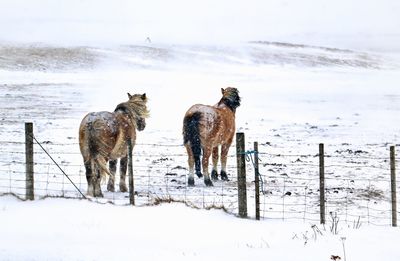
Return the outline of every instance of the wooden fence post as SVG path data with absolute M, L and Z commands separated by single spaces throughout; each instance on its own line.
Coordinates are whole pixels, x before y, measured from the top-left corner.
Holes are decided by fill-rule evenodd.
M 128 139 L 128 166 L 129 184 L 129 193 L 130 203 L 131 205 L 135 205 L 135 197 L 134 188 L 133 169 L 133 158 L 132 151 L 133 151 L 131 139 Z
M 243 218 L 247 218 L 247 196 L 246 179 L 246 175 L 245 152 L 245 138 L 244 133 L 237 133 L 236 136 L 236 143 L 237 165 L 237 169 L 238 191 L 238 199 L 239 217 Z
M 254 161 L 255 167 L 254 165 L 255 171 L 255 208 L 256 214 L 255 212 L 256 220 L 260 220 L 260 195 L 259 176 L 259 169 L 258 150 L 258 142 L 254 142 Z
M 325 224 L 325 173 L 324 154 L 324 144 L 320 143 L 322 144 L 319 144 L 319 164 L 320 184 L 320 222 L 321 224 Z
M 34 200 L 34 176 L 33 149 L 33 124 L 31 123 L 25 123 L 25 143 L 26 175 L 26 199 L 29 200 Z
M 391 191 L 392 211 L 392 225 L 393 227 L 397 227 L 397 200 L 396 185 L 395 156 L 395 146 L 390 146 L 390 159 L 391 179 Z

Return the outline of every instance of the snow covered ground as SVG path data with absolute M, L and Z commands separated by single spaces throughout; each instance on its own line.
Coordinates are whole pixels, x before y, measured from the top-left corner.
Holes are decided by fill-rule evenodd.
M 156 198 L 172 198 L 188 201 L 199 207 L 224 205 L 229 212 L 237 213 L 235 147 L 230 150 L 228 167 L 231 182 L 216 182 L 214 188 L 206 188 L 199 179 L 193 189 L 186 187 L 186 155 L 182 145 L 181 128 L 184 113 L 193 103 L 214 104 L 220 99 L 220 87 L 235 86 L 240 90 L 243 105 L 237 109 L 237 130 L 246 133 L 246 148 L 251 149 L 255 140 L 260 144 L 261 172 L 265 182 L 262 204 L 262 221 L 240 220 L 223 212 L 190 209 L 178 204 L 133 208 L 125 206 L 101 205 L 79 200 L 51 199 L 23 203 L 10 196 L 0 196 L 0 259 L 11 260 L 101 260 L 137 258 L 152 260 L 161 256 L 167 259 L 215 259 L 244 260 L 267 258 L 274 260 L 328 260 L 332 254 L 344 257 L 341 237 L 345 237 L 347 260 L 375 260 L 379 259 L 398 260 L 400 253 L 393 244 L 399 236 L 397 229 L 390 228 L 390 208 L 389 145 L 400 145 L 400 59 L 399 4 L 395 1 L 337 1 L 330 3 L 311 1 L 250 1 L 245 5 L 237 1 L 205 1 L 191 4 L 185 1 L 150 1 L 138 4 L 130 1 L 94 1 L 4 0 L 0 10 L 0 194 L 12 192 L 24 197 L 24 122 L 33 121 L 35 136 L 84 192 L 86 188 L 83 166 L 77 142 L 77 132 L 80 121 L 88 111 L 114 110 L 116 105 L 127 98 L 126 93 L 147 93 L 151 115 L 134 151 L 134 171 L 138 206 L 150 203 Z M 80 196 L 41 150 L 35 145 L 35 191 L 37 198 L 48 195 L 75 197 Z M 327 211 L 339 214 L 340 235 L 332 235 L 329 228 L 311 226 L 318 223 L 318 143 L 326 144 Z M 253 173 L 250 161 L 247 166 L 249 194 L 249 214 L 253 215 Z M 106 193 L 106 201 L 126 205 L 126 193 Z M 361 229 L 353 229 L 355 223 L 360 217 Z M 36 218 L 24 223 L 27 216 Z
M 362 227 L 358 229 L 341 227 L 339 236 L 332 234 L 329 227 L 299 222 L 287 222 L 266 220 L 258 222 L 251 220 L 245 220 L 227 215 L 221 211 L 213 210 L 208 211 L 191 209 L 179 204 L 168 204 L 152 207 L 126 207 L 94 204 L 86 201 L 59 199 L 48 199 L 32 202 L 22 202 L 10 196 L 0 198 L 0 255 L 2 260 L 114 260 L 129 259 L 152 260 L 252 260 L 259 259 L 282 260 L 330 260 L 332 255 L 339 256 L 344 260 L 343 242 L 347 260 L 398 260 L 400 254 L 397 247 L 397 242 L 400 232 L 397 228 Z
M 77 142 L 77 130 L 81 119 L 89 111 L 113 110 L 116 105 L 125 100 L 127 92 L 147 93 L 151 115 L 145 131 L 139 134 L 138 145 L 135 149 L 135 174 L 139 196 L 146 203 L 150 203 L 149 193 L 162 197 L 169 196 L 172 188 L 185 198 L 189 194 L 215 194 L 205 189 L 200 179 L 197 183 L 201 191 L 186 191 L 186 158 L 181 135 L 182 118 L 187 108 L 196 103 L 215 104 L 220 98 L 220 87 L 235 86 L 241 91 L 243 102 L 237 113 L 237 130 L 246 133 L 247 148 L 252 148 L 254 140 L 260 143 L 262 165 L 260 172 L 265 175 L 267 192 L 277 206 L 269 210 L 279 212 L 270 217 L 282 218 L 282 196 L 289 192 L 295 197 L 285 203 L 298 204 L 304 211 L 304 195 L 311 210 L 310 220 L 318 218 L 318 161 L 318 143 L 325 143 L 327 156 L 327 176 L 334 209 L 343 207 L 342 203 L 336 204 L 337 198 L 345 199 L 344 204 L 362 208 L 362 215 L 369 223 L 368 210 L 362 196 L 368 194 L 377 196 L 369 199 L 379 214 L 375 214 L 375 223 L 390 224 L 388 146 L 398 144 L 400 127 L 397 123 L 400 95 L 397 85 L 399 74 L 398 60 L 385 54 L 270 42 L 251 42 L 232 45 L 181 45 L 149 44 L 112 47 L 57 47 L 45 45 L 29 45 L 3 46 L 1 52 L 5 69 L 0 72 L 5 80 L 2 87 L 5 92 L 1 114 L 2 142 L 10 142 L 2 147 L 1 169 L 6 175 L 2 182 L 3 192 L 23 194 L 24 152 L 24 122 L 33 121 L 36 136 L 82 189 L 86 190 L 85 177 Z M 65 195 L 64 190 L 79 195 L 40 149 L 36 147 L 37 195 Z M 217 191 L 229 191 L 229 207 L 235 213 L 235 174 L 236 176 L 234 148 L 230 151 L 229 172 L 232 183 L 217 183 Z M 252 165 L 248 163 L 248 182 L 252 181 Z M 114 193 L 107 197 L 116 200 L 126 196 Z M 353 210 L 351 221 L 361 214 Z M 218 203 L 222 200 L 210 199 L 210 204 Z M 361 198 L 361 203 L 350 203 Z M 287 176 L 291 184 L 285 184 Z M 9 182 L 12 177 L 19 181 Z

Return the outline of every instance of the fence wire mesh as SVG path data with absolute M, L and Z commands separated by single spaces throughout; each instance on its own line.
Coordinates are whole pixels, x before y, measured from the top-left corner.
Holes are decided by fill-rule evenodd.
M 188 187 L 186 180 L 187 168 L 183 166 L 186 162 L 183 145 L 149 144 L 137 144 L 134 149 L 133 166 L 133 171 L 135 186 L 136 205 L 142 206 L 155 204 L 161 201 L 176 201 L 183 202 L 193 207 L 200 208 L 222 208 L 230 213 L 237 213 L 237 188 L 234 170 L 230 165 L 228 169 L 231 173 L 229 182 L 215 181 L 213 188 L 206 187 L 201 179 L 196 180 L 196 187 Z M 62 174 L 58 168 L 35 143 L 34 148 L 34 172 L 35 194 L 36 198 L 47 197 L 57 197 L 78 198 L 82 197 L 72 183 Z M 0 153 L 7 156 L 0 158 L 0 194 L 12 193 L 24 199 L 25 196 L 25 158 L 24 143 L 3 141 L 0 144 L 8 145 L 1 148 Z M 79 150 L 79 144 L 74 142 L 66 144 L 45 142 L 41 144 L 52 156 L 62 169 L 79 189 L 85 193 L 87 188 L 85 170 Z M 106 180 L 102 182 L 102 190 L 105 198 L 96 198 L 92 200 L 102 203 L 111 203 L 119 205 L 129 205 L 129 193 L 119 192 L 119 169 L 117 165 L 116 182 L 116 192 L 107 192 Z M 181 148 L 182 153 L 160 153 L 159 147 L 176 148 Z
M 349 224 L 357 224 L 362 223 L 383 226 L 391 225 L 390 169 L 388 148 L 379 148 L 374 155 L 363 150 L 345 149 L 327 152 L 325 156 L 325 194 L 327 219 L 336 218 Z M 238 195 L 234 147 L 230 151 L 228 162 L 229 182 L 215 181 L 213 187 L 206 187 L 201 179 L 196 180 L 196 187 L 187 187 L 187 179 L 186 154 L 183 146 L 179 144 L 162 144 L 138 143 L 134 149 L 133 169 L 134 173 L 136 205 L 142 206 L 155 204 L 160 201 L 180 201 L 194 207 L 202 208 L 221 207 L 230 213 L 237 214 Z M 259 155 L 260 163 L 259 170 L 261 178 L 261 199 L 260 203 L 261 217 L 265 219 L 302 220 L 306 222 L 319 222 L 319 170 L 318 153 L 283 153 L 285 148 L 273 147 L 267 144 L 262 146 Z M 0 194 L 11 193 L 25 198 L 25 143 L 17 141 L 0 141 Z M 35 194 L 37 198 L 50 196 L 55 197 L 82 198 L 80 194 L 39 147 L 35 143 L 34 152 Z M 43 140 L 42 144 L 81 191 L 86 192 L 87 183 L 78 143 L 73 140 L 69 143 L 59 143 Z M 125 205 L 129 204 L 129 193 L 119 192 L 118 186 L 119 176 L 117 167 L 116 184 L 116 192 L 107 192 L 106 183 L 101 184 L 104 198 L 93 199 L 98 202 Z M 252 217 L 255 209 L 254 198 L 254 165 L 250 161 L 246 163 L 247 181 L 248 212 Z M 396 181 L 397 189 L 400 181 Z
M 391 218 L 392 210 L 389 153 L 388 147 L 382 156 L 369 155 L 361 150 L 352 150 L 348 149 L 341 151 L 337 150 L 330 154 L 325 154 L 325 208 L 327 220 L 336 219 L 351 224 L 367 224 L 387 226 L 391 225 Z M 260 167 L 260 171 L 264 184 L 262 188 L 263 192 L 261 202 L 262 217 L 274 219 L 299 219 L 309 222 L 319 222 L 320 218 L 319 163 L 319 154 L 278 154 L 261 152 L 260 157 L 263 163 Z M 395 185 L 399 187 L 399 181 Z

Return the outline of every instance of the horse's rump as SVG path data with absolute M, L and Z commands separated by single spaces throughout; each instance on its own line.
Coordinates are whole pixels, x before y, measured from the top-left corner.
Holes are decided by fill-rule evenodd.
M 184 144 L 190 143 L 193 150 L 195 154 L 200 154 L 201 152 L 201 147 L 200 132 L 199 127 L 201 116 L 202 116 L 200 112 L 195 112 L 195 113 L 188 115 L 184 117 L 183 132 L 184 140 Z
M 94 156 L 98 154 L 102 155 L 104 157 L 109 157 L 109 154 L 113 148 L 113 144 L 117 135 L 117 123 L 115 117 L 112 113 L 108 112 L 92 112 L 85 116 L 81 123 L 80 130 L 80 146 L 82 155 L 86 158 L 88 156 Z
M 200 112 L 198 111 L 195 112 L 191 114 L 187 114 L 184 118 L 183 131 L 184 142 L 185 146 L 186 144 L 190 145 L 191 151 L 192 151 L 195 162 L 196 167 L 196 171 L 199 172 L 201 171 L 200 162 L 200 158 L 202 149 L 201 148 L 200 126 L 200 121 L 202 116 Z

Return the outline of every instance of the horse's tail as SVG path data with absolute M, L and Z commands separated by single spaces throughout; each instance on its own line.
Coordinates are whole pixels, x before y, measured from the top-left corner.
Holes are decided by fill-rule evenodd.
M 105 180 L 106 176 L 104 173 L 111 175 L 109 170 L 107 166 L 107 162 L 105 158 L 101 155 L 95 136 L 95 129 L 92 122 L 89 122 L 87 126 L 88 130 L 86 138 L 86 140 L 89 150 L 91 162 L 91 167 L 94 174 L 97 175 L 97 171 L 99 171 L 101 180 Z
M 201 147 L 201 141 L 200 136 L 199 123 L 201 118 L 201 114 L 200 112 L 196 112 L 192 114 L 184 117 L 183 130 L 184 144 L 190 144 L 191 149 L 194 157 L 196 174 L 201 177 L 201 169 L 200 158 L 202 150 Z
M 103 156 L 99 155 L 93 158 L 92 157 L 92 162 L 91 164 L 97 167 L 100 173 L 100 177 L 101 181 L 106 181 L 106 175 L 111 175 L 111 174 L 107 166 L 107 162 L 105 158 Z

